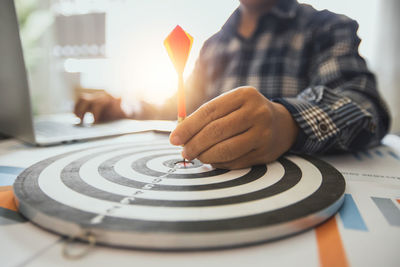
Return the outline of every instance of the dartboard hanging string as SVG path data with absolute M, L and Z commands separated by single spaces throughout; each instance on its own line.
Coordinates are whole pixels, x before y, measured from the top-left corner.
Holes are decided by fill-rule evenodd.
M 62 253 L 63 257 L 68 259 L 75 260 L 79 259 L 87 255 L 90 251 L 96 244 L 96 238 L 92 233 L 88 232 L 84 232 L 84 233 L 78 236 L 72 236 L 68 237 L 64 243 L 62 250 Z M 76 252 L 72 252 L 71 246 L 78 240 L 84 240 L 86 241 L 90 244 L 80 251 Z

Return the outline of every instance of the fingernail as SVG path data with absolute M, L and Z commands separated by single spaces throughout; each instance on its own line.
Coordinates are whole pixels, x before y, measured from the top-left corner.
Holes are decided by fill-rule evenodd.
M 170 139 L 171 144 L 176 145 L 180 145 L 182 144 L 180 139 L 179 136 L 175 135 L 173 135 Z

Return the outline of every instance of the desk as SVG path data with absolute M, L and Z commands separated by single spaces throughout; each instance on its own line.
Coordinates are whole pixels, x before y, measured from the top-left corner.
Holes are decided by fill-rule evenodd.
M 17 174 L 27 167 L 39 161 L 55 155 L 89 147 L 127 140 L 146 141 L 156 138 L 158 134 L 144 133 L 68 145 L 40 148 L 29 146 L 12 139 L 0 141 L 0 266 L 164 266 L 323 266 L 400 266 L 400 255 L 399 251 L 400 239 L 400 140 L 399 136 L 389 135 L 383 141 L 383 145 L 369 150 L 353 154 L 346 154 L 338 156 L 325 156 L 321 158 L 337 168 L 345 177 L 347 185 L 344 205 L 335 217 L 316 228 L 291 237 L 272 242 L 238 248 L 208 251 L 184 252 L 161 252 L 121 249 L 99 246 L 95 247 L 87 256 L 78 260 L 70 260 L 63 258 L 61 251 L 64 243 L 63 239 L 34 225 L 20 217 L 13 207 L 11 185 Z M 77 249 L 83 248 L 84 244 L 78 244 Z

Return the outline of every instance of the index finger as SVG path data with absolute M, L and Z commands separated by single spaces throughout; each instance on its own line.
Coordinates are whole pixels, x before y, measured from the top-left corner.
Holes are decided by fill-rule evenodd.
M 244 100 L 240 95 L 240 91 L 237 89 L 221 95 L 217 97 L 203 105 L 197 110 L 179 124 L 174 131 L 170 134 L 170 140 L 171 144 L 176 145 L 182 145 L 186 143 L 194 136 L 203 128 L 208 124 L 213 121 L 218 119 L 238 109 L 242 106 Z
M 82 120 L 86 112 L 88 112 L 90 108 L 90 101 L 87 100 L 83 98 L 82 98 L 76 103 L 75 107 L 74 112 L 77 117 L 78 117 Z

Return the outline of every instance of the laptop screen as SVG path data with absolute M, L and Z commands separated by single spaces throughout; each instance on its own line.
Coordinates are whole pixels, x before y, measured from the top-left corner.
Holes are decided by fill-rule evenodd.
M 34 139 L 33 134 L 33 129 L 31 115 L 31 108 L 29 94 L 28 83 L 26 74 L 24 60 L 18 30 L 18 25 L 15 11 L 13 1 L 5 0 L 1 0 L 0 3 L 0 68 L 0 133 L 7 135 L 14 136 L 27 141 L 31 141 Z

